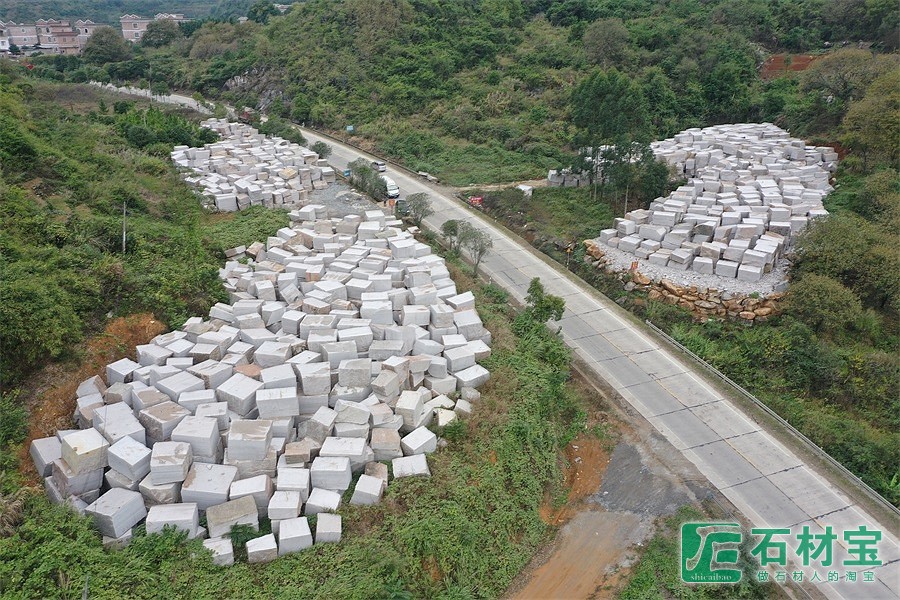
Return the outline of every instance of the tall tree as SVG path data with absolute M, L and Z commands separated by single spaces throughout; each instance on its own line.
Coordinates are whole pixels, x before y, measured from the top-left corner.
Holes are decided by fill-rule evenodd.
M 169 44 L 176 40 L 184 38 L 184 34 L 179 24 L 171 20 L 165 19 L 161 19 L 150 22 L 146 30 L 141 39 L 141 45 L 151 47 L 161 47 Z
M 606 172 L 600 176 L 605 178 L 607 173 L 630 172 L 630 169 L 618 169 L 617 165 L 643 154 L 649 137 L 650 128 L 648 124 L 646 104 L 638 84 L 616 69 L 595 72 L 577 86 L 572 95 L 572 119 L 578 130 L 574 141 L 581 147 L 590 148 L 590 155 L 594 166 L 591 170 L 591 183 L 596 187 L 596 167 Z
M 86 61 L 96 64 L 103 64 L 128 60 L 131 56 L 131 48 L 118 30 L 108 26 L 97 27 L 88 39 L 83 50 L 83 55 Z
M 258 23 L 264 24 L 268 23 L 269 18 L 279 14 L 279 11 L 272 2 L 265 0 L 258 0 L 247 10 L 247 18 Z
M 590 62 L 606 67 L 619 66 L 625 61 L 629 38 L 629 33 L 621 19 L 612 18 L 598 20 L 587 26 L 582 39 L 585 51 Z
M 896 165 L 900 149 L 897 144 L 900 139 L 900 75 L 900 67 L 876 79 L 868 88 L 864 97 L 858 101 L 852 102 L 843 123 L 845 132 L 844 141 L 852 150 L 862 155 L 864 170 L 868 169 L 871 159 L 880 162 L 886 162 L 892 166 Z

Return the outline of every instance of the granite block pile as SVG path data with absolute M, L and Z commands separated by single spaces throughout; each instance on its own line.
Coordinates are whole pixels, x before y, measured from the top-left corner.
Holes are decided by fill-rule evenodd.
M 615 221 L 615 228 L 602 231 L 595 242 L 623 251 L 657 266 L 755 283 L 772 269 L 810 220 L 828 215 L 822 200 L 832 189 L 829 183 L 830 174 L 836 169 L 837 155 L 832 148 L 808 146 L 801 140 L 791 138 L 787 132 L 771 124 L 731 124 L 684 131 L 673 138 L 651 144 L 654 154 L 669 164 L 679 176 L 686 176 L 689 181 L 665 198 L 657 198 L 647 209 L 633 210 Z
M 137 347 L 135 355 L 107 365 L 104 379 L 97 375 L 78 386 L 74 428 L 31 443 L 31 454 L 51 499 L 90 515 L 110 548 L 127 544 L 135 526 L 144 521 L 148 534 L 172 528 L 204 541 L 219 564 L 232 564 L 235 555 L 228 534 L 234 525 L 245 524 L 257 530 L 261 519 L 270 519 L 272 532 L 247 543 L 249 562 L 262 562 L 320 543 L 341 541 L 341 503 L 368 505 L 379 503 L 392 477 L 430 476 L 426 455 L 439 449 L 441 429 L 470 414 L 490 373 L 477 362 L 490 355 L 491 334 L 483 327 L 470 292 L 458 293 L 443 260 L 380 211 L 326 220 L 323 206 L 310 205 L 290 213 L 292 223 L 264 242 L 232 249 L 220 274 L 231 301 L 212 306 L 208 318 L 190 318 L 182 327 Z M 306 517 L 318 515 L 313 532 Z
M 173 163 L 186 169 L 184 179 L 190 185 L 198 189 L 207 200 L 208 208 L 226 212 L 241 210 L 258 205 L 270 207 L 291 207 L 306 204 L 309 191 L 323 189 L 336 180 L 336 173 L 316 152 L 281 138 L 262 134 L 250 126 L 221 119 L 210 119 L 202 122 L 202 126 L 219 133 L 220 140 L 200 148 L 176 146 L 171 154 Z

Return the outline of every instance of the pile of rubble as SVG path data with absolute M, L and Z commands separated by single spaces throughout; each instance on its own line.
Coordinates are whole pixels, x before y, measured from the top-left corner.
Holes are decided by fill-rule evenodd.
M 836 169 L 837 154 L 831 148 L 806 146 L 802 140 L 790 138 L 787 132 L 771 124 L 737 124 L 686 130 L 673 138 L 651 144 L 656 156 L 666 161 L 677 173 L 689 177 L 688 184 L 678 187 L 669 197 L 656 199 L 648 209 L 635 210 L 616 220 L 614 229 L 603 230 L 595 241 L 672 271 L 671 278 L 678 279 L 677 271 L 687 271 L 756 283 L 772 269 L 811 219 L 828 215 L 821 202 L 832 189 L 829 183 L 830 173 Z
M 246 524 L 258 531 L 261 517 L 270 520 L 272 532 L 247 542 L 248 561 L 261 563 L 314 544 L 308 516 L 316 514 L 315 543 L 340 541 L 342 525 L 338 511 L 343 501 L 364 505 L 380 502 L 391 473 L 394 478 L 431 475 L 426 456 L 442 444 L 435 432 L 470 414 L 490 373 L 476 361 L 489 357 L 491 337 L 476 312 L 472 292 L 458 293 L 443 260 L 380 211 L 325 220 L 325 206 L 310 205 L 290 213 L 292 223 L 267 241 L 233 249 L 221 275 L 231 300 L 211 307 L 208 319 L 191 318 L 180 328 L 136 348 L 135 360 L 124 358 L 106 366 L 106 378 L 92 377 L 77 388 L 76 428 L 32 442 L 31 455 L 51 499 L 90 515 L 110 548 L 129 543 L 134 527 L 144 520 L 148 534 L 170 527 L 204 540 L 218 564 L 232 564 L 234 551 L 228 534 L 234 525 Z
M 190 185 L 201 190 L 202 195 L 208 199 L 208 208 L 227 212 L 241 210 L 258 205 L 269 207 L 302 205 L 308 201 L 308 191 L 323 189 L 336 180 L 336 173 L 318 154 L 306 148 L 278 137 L 268 137 L 247 125 L 220 119 L 209 119 L 200 124 L 220 134 L 220 140 L 200 148 L 176 146 L 171 154 L 174 164 L 187 169 L 184 179 Z

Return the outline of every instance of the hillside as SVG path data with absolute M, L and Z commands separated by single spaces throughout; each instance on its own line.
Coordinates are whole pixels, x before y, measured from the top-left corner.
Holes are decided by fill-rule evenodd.
M 826 45 L 840 46 L 843 40 L 866 40 L 888 50 L 898 21 L 889 6 L 869 2 L 855 20 L 838 19 L 834 7 L 815 2 L 756 1 L 749 10 L 734 1 L 656 3 L 646 0 L 624 3 L 601 0 L 557 2 L 493 0 L 468 3 L 434 0 L 346 1 L 314 0 L 297 5 L 284 15 L 271 17 L 267 25 L 208 23 L 192 35 L 159 48 L 137 48 L 133 60 L 106 65 L 103 72 L 71 62 L 53 67 L 77 81 L 89 78 L 154 81 L 259 108 L 283 118 L 341 132 L 353 124 L 357 143 L 371 144 L 414 169 L 431 172 L 456 185 L 532 179 L 572 162 L 573 126 L 572 92 L 591 73 L 615 70 L 624 74 L 633 87 L 627 92 L 641 103 L 647 139 L 660 139 L 688 127 L 727 122 L 773 121 L 799 135 L 826 133 L 838 122 L 828 118 L 843 102 L 825 108 L 800 96 L 795 78 L 761 79 L 758 71 L 770 51 L 821 52 Z

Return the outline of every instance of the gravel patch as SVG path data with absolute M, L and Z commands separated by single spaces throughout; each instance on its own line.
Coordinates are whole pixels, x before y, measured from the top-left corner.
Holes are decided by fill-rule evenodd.
M 687 287 L 692 286 L 710 288 L 741 295 L 749 295 L 756 293 L 764 297 L 776 292 L 783 292 L 787 286 L 786 278 L 789 262 L 785 260 L 778 261 L 772 271 L 766 274 L 758 282 L 747 282 L 715 275 L 700 274 L 691 270 L 685 271 L 666 266 L 655 265 L 644 259 L 639 259 L 635 255 L 601 244 L 600 249 L 604 252 L 608 267 L 617 272 L 629 271 L 633 262 L 637 262 L 639 272 L 656 282 L 666 279 L 678 285 Z
M 385 208 L 379 203 L 375 203 L 365 196 L 357 192 L 345 183 L 338 181 L 322 190 L 315 190 L 309 194 L 309 204 L 321 204 L 327 207 L 327 218 L 340 218 L 352 214 L 362 214 L 365 210 L 381 209 Z

